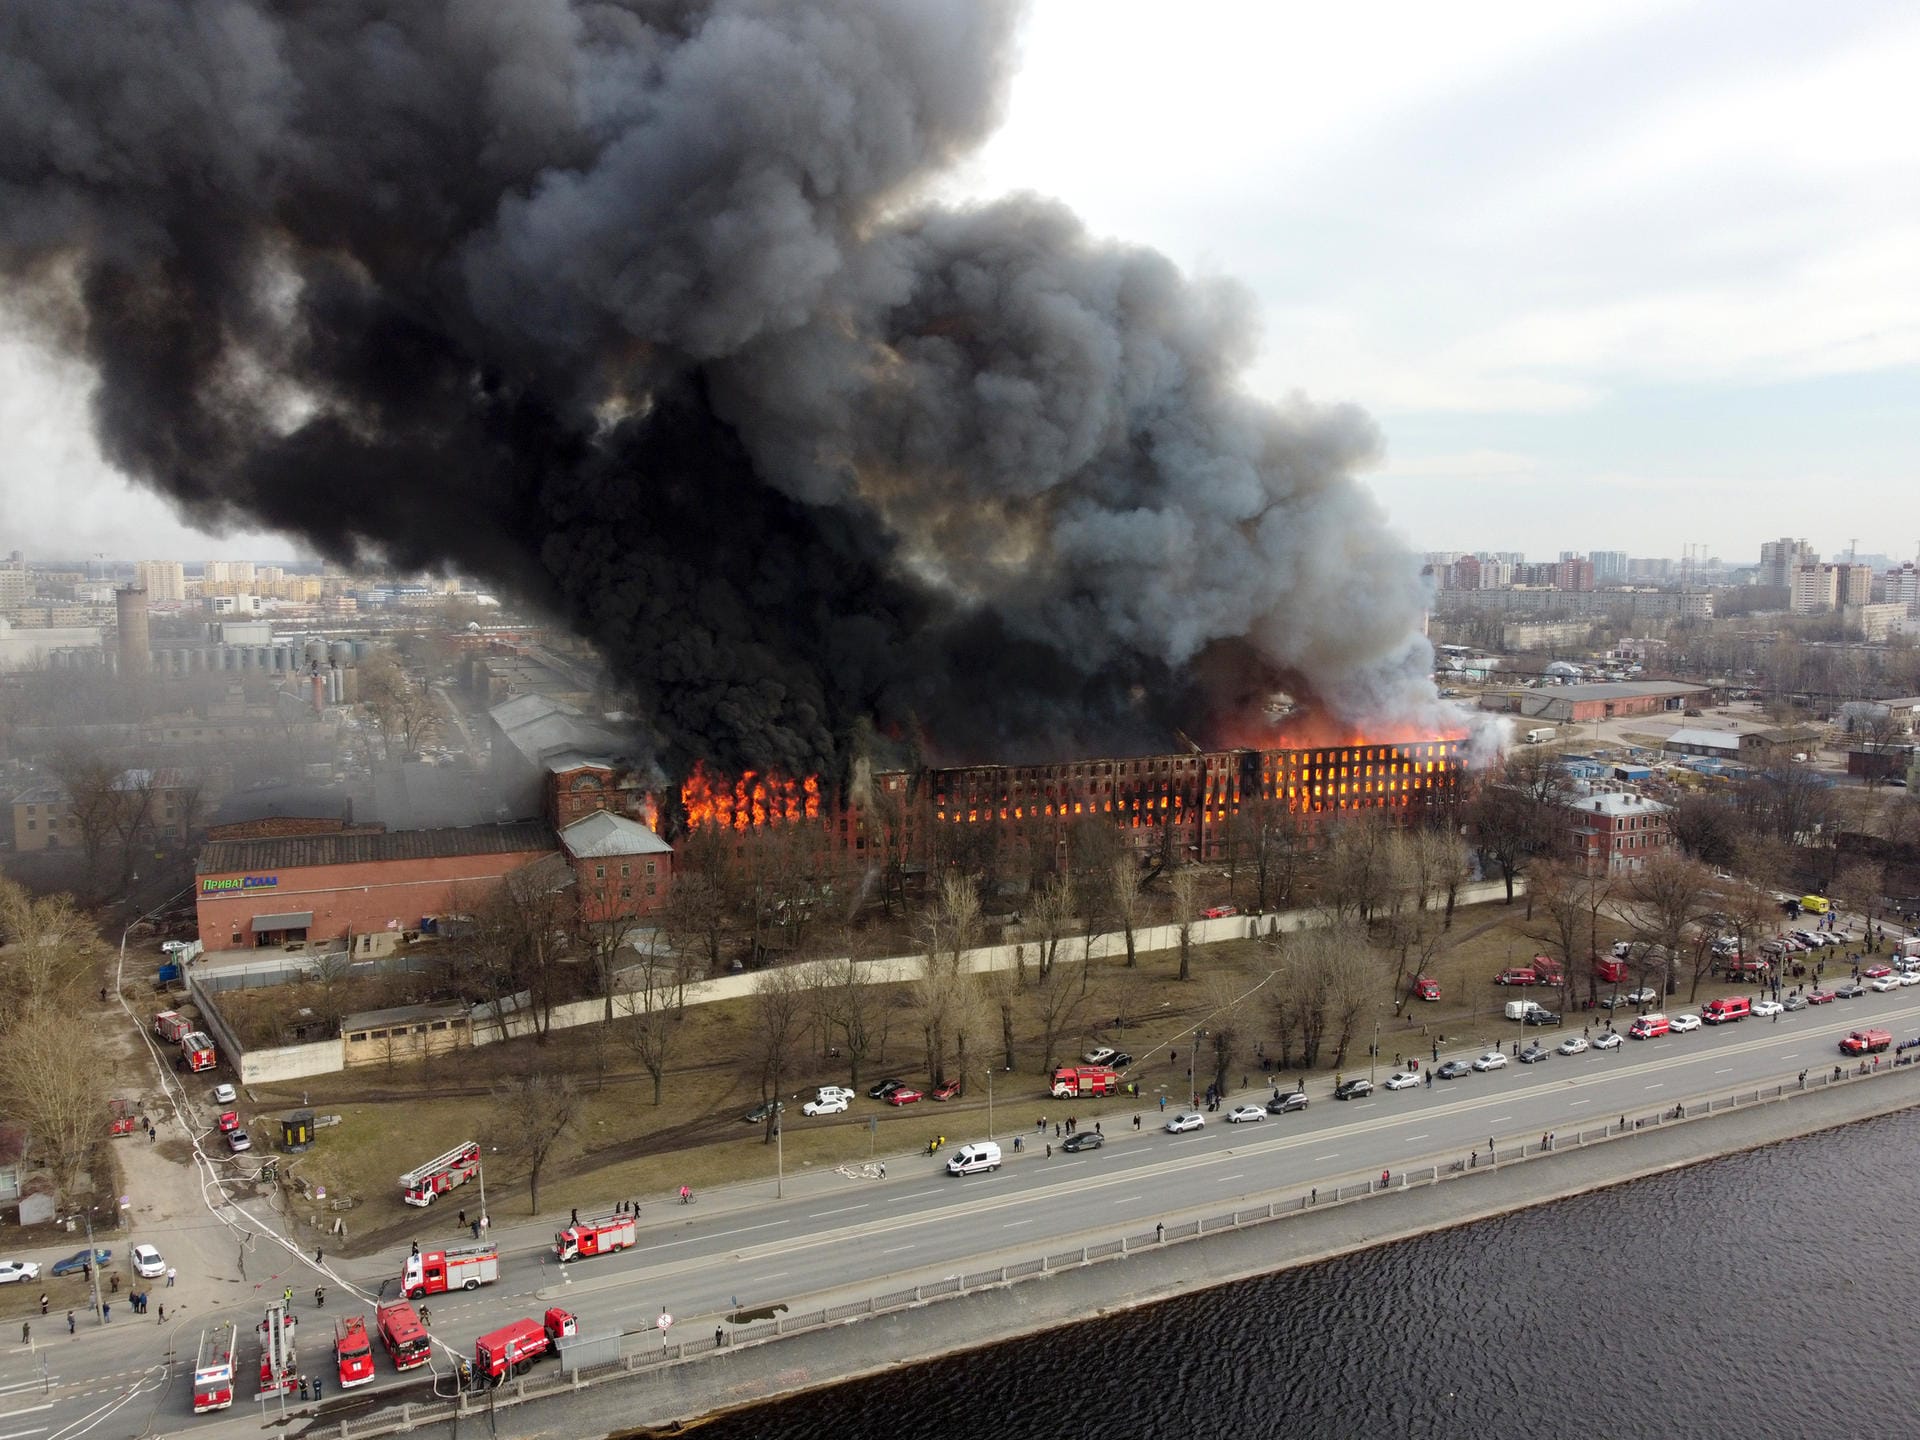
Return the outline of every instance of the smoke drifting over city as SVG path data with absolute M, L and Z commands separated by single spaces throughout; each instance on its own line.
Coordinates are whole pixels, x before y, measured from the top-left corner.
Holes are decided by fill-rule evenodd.
M 926 186 L 994 127 L 1013 65 L 1014 11 L 1002 4 L 435 0 L 272 5 L 241 0 L 18 0 L 0 10 L 0 259 L 17 311 L 97 374 L 96 429 L 106 457 L 204 525 L 278 526 L 330 555 L 469 571 L 565 615 L 634 687 L 673 771 L 699 758 L 803 773 L 833 767 L 859 722 L 920 727 L 950 761 L 1166 746 L 1173 729 L 1219 738 L 1284 687 L 1344 733 L 1439 729 L 1416 563 L 1350 473 L 1379 443 L 1359 411 L 1252 399 L 1240 383 L 1255 346 L 1250 302 L 1230 285 L 1193 283 L 1159 254 L 1094 238 L 1059 204 L 1027 195 L 960 209 L 930 203 Z

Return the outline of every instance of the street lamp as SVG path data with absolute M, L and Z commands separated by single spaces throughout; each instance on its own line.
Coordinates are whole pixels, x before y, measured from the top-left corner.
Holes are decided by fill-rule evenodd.
M 1376 1072 L 1379 1049 L 1379 1036 L 1380 1022 L 1376 1017 L 1372 1046 L 1370 1051 L 1369 1084 L 1373 1084 L 1376 1078 Z
M 988 1139 L 992 1140 L 994 1136 L 994 1123 L 993 1119 L 994 1099 L 993 1073 L 990 1065 L 986 1072 L 986 1076 L 989 1093 L 989 1130 Z

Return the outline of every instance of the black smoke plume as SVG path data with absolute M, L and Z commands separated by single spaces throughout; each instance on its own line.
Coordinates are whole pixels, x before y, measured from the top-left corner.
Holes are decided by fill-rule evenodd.
M 1165 746 L 1174 725 L 1206 735 L 1234 708 L 1282 684 L 1343 725 L 1432 726 L 1434 701 L 1416 568 L 1348 472 L 1375 449 L 1374 429 L 1356 410 L 1254 400 L 1239 387 L 1254 342 L 1244 295 L 1187 281 L 1158 254 L 1095 240 L 1059 205 L 1027 196 L 960 210 L 927 202 L 924 186 L 993 127 L 1010 68 L 1014 14 L 1004 3 L 819 0 L 14 0 L 0 9 L 0 265 L 14 309 L 94 369 L 96 430 L 106 457 L 205 525 L 276 526 L 335 557 L 467 570 L 553 609 L 603 646 L 661 732 L 667 762 L 830 770 L 859 723 L 919 724 L 949 759 Z

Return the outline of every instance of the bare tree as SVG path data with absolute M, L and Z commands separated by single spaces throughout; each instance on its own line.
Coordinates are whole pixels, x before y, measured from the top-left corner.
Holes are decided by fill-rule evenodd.
M 1179 958 L 1178 981 L 1185 982 L 1191 979 L 1192 929 L 1198 918 L 1199 874 L 1192 866 L 1184 866 L 1174 871 L 1168 884 L 1173 903 Z
M 763 1102 L 777 1102 L 805 1026 L 807 1002 L 804 988 L 793 967 L 777 967 L 756 975 L 749 1010 L 748 1055 L 759 1075 Z M 777 1103 L 769 1103 L 762 1143 L 772 1143 L 781 1116 Z
M 85 1021 L 66 1007 L 29 1007 L 12 1013 L 9 1024 L 0 1035 L 0 1107 L 25 1126 L 46 1158 L 60 1195 L 71 1196 L 103 1132 L 107 1113 L 106 1077 L 108 1072 Z
M 574 1125 L 579 1105 L 579 1091 L 571 1076 L 535 1070 L 497 1085 L 492 1092 L 493 1108 L 504 1148 L 511 1159 L 527 1168 L 531 1214 L 539 1211 L 540 1176 L 567 1131 Z
M 624 1017 L 617 1030 L 620 1040 L 636 1058 L 652 1081 L 653 1105 L 661 1105 L 664 1078 L 684 1014 L 684 978 L 679 957 L 662 952 L 656 940 L 642 949 L 619 1001 Z
M 100 863 L 109 841 L 113 838 L 121 800 L 118 787 L 121 771 L 119 765 L 98 754 L 74 748 L 64 748 L 51 757 L 47 766 L 65 792 L 72 822 L 78 832 L 89 890 L 98 880 Z
M 1209 1013 L 1204 1029 L 1213 1067 L 1213 1084 L 1217 1095 L 1224 1096 L 1229 1090 L 1229 1074 L 1244 1045 L 1246 1028 L 1242 1010 L 1244 984 L 1238 976 L 1218 975 L 1208 985 Z
M 390 759 L 396 751 L 405 758 L 415 757 L 442 732 L 444 721 L 437 704 L 427 688 L 415 686 L 391 655 L 376 654 L 359 666 L 360 695 L 382 739 L 384 749 Z
M 1038 950 L 1038 966 L 1042 979 L 1051 974 L 1061 942 L 1072 934 L 1074 929 L 1075 891 L 1072 874 L 1063 872 L 1048 879 L 1027 908 L 1028 929 L 1036 938 Z
M 1370 811 L 1338 817 L 1326 832 L 1325 863 L 1321 877 L 1321 903 L 1335 925 L 1353 921 L 1367 924 L 1384 904 L 1393 886 L 1391 832 L 1380 812 Z
M 1383 992 L 1384 969 L 1377 954 L 1368 946 L 1364 933 L 1352 927 L 1331 927 L 1302 933 L 1298 942 L 1310 981 L 1304 989 L 1316 999 L 1321 1011 L 1317 1019 L 1333 1046 L 1332 1066 L 1343 1066 L 1365 1014 L 1379 1011 Z
M 1575 977 L 1583 967 L 1576 960 L 1587 951 L 1587 878 L 1579 868 L 1552 858 L 1534 862 L 1529 881 L 1540 918 L 1528 932 L 1529 937 L 1549 948 L 1561 960 L 1562 978 L 1559 1001 L 1563 1012 L 1568 1006 Z
M 1135 931 L 1142 904 L 1142 875 L 1137 857 L 1129 849 L 1113 858 L 1108 875 L 1108 895 L 1110 906 L 1122 929 L 1125 947 L 1127 968 L 1132 969 L 1137 963 L 1136 935 Z
M 1090 1009 L 1094 992 L 1077 977 L 1054 969 L 1038 979 L 1027 989 L 1027 1002 L 1037 1030 L 1041 1056 L 1040 1069 L 1043 1074 L 1050 1074 L 1061 1057 L 1059 1052 L 1062 1040 L 1078 1031 L 1083 1017 Z
M 1714 895 L 1714 878 L 1710 869 L 1673 852 L 1662 851 L 1650 856 L 1644 865 L 1629 878 L 1628 886 L 1635 926 L 1648 945 L 1660 947 L 1674 961 L 1689 959 L 1693 968 L 1689 1004 L 1712 961 L 1709 936 L 1705 944 L 1695 944 L 1701 919 L 1709 912 Z M 1673 994 L 1674 978 L 1670 969 L 1667 991 Z
M 884 1032 L 885 1007 L 888 999 L 885 988 L 867 983 L 854 946 L 849 945 L 850 955 L 818 962 L 822 978 L 821 1000 L 848 1062 L 850 1088 L 859 1088 L 862 1069 L 868 1059 L 880 1053 Z
M 1882 864 L 1868 860 L 1855 860 L 1846 864 L 1834 877 L 1833 894 L 1852 911 L 1860 915 L 1870 928 L 1878 918 L 1885 899 L 1886 871 Z
M 84 955 L 95 935 L 93 924 L 67 894 L 36 897 L 14 883 L 0 876 L 0 941 L 13 947 L 0 971 L 0 992 L 11 1006 L 26 1007 L 56 1000 L 65 991 L 72 988 L 84 970 Z

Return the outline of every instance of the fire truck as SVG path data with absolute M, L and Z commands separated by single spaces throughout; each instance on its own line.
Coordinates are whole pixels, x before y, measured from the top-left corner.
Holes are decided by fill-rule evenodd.
M 475 1345 L 475 1361 L 478 1372 L 494 1380 L 525 1373 L 535 1359 L 553 1350 L 558 1339 L 577 1335 L 577 1320 L 570 1312 L 554 1306 L 545 1312 L 544 1323 L 526 1317 L 479 1337 Z
M 295 1346 L 296 1330 L 295 1319 L 290 1307 L 276 1300 L 267 1306 L 265 1318 L 257 1329 L 261 1342 L 259 1394 L 294 1391 L 298 1381 Z
M 634 1245 L 636 1238 L 635 1216 L 620 1215 L 597 1218 L 568 1227 L 556 1233 L 555 1248 L 557 1259 L 562 1262 L 619 1251 Z
M 403 1274 L 402 1293 L 407 1300 L 458 1289 L 472 1290 L 483 1284 L 495 1282 L 499 1277 L 497 1247 L 488 1241 L 480 1244 L 408 1256 Z
M 215 1068 L 218 1062 L 215 1046 L 210 1036 L 201 1031 L 191 1031 L 180 1038 L 179 1043 L 181 1054 L 187 1069 L 197 1073 Z
M 1057 1069 L 1054 1074 L 1050 1092 L 1053 1097 L 1062 1099 L 1113 1094 L 1118 1093 L 1122 1086 L 1122 1079 L 1118 1072 L 1108 1066 L 1070 1066 Z
M 423 1207 L 430 1206 L 437 1197 L 475 1178 L 480 1168 L 480 1151 L 476 1142 L 466 1142 L 398 1178 L 404 1193 L 405 1204 Z
M 337 1319 L 335 1329 L 335 1355 L 339 1384 L 343 1389 L 370 1382 L 374 1377 L 374 1361 L 364 1316 Z
M 237 1333 L 237 1324 L 230 1322 L 202 1331 L 193 1378 L 193 1408 L 196 1413 L 228 1408 L 233 1402 L 233 1354 Z
M 381 1340 L 396 1370 L 407 1370 L 425 1364 L 431 1357 L 431 1342 L 413 1306 L 405 1301 L 378 1305 L 376 1312 L 376 1323 Z
M 155 1015 L 153 1023 L 154 1032 L 165 1043 L 176 1044 L 192 1031 L 192 1023 L 173 1010 L 164 1010 Z

